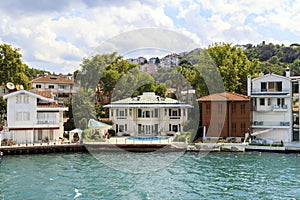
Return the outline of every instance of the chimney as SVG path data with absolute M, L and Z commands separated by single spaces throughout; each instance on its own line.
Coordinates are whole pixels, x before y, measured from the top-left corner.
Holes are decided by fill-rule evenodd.
M 251 77 L 249 74 L 247 77 L 247 96 L 249 96 L 250 98 L 251 94 Z
M 286 69 L 286 77 L 290 78 L 290 70 L 288 66 Z

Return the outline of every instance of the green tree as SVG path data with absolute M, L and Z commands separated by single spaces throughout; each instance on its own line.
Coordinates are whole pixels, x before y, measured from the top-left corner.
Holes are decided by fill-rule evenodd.
M 220 72 L 224 83 L 225 90 L 230 92 L 234 92 L 244 94 L 246 94 L 247 88 L 247 75 L 252 75 L 255 69 L 256 65 L 252 64 L 244 53 L 242 49 L 236 47 L 229 44 L 221 43 L 223 44 L 215 44 L 211 46 L 207 49 L 208 54 L 211 56 Z
M 0 122 L 3 121 L 4 117 L 4 116 L 7 112 L 7 106 L 6 101 L 2 98 L 4 97 L 0 97 Z M 0 124 L 1 126 L 1 122 Z
M 87 122 L 92 118 L 96 118 L 96 115 L 94 101 L 94 92 L 92 89 L 84 90 L 84 88 L 80 88 L 76 95 L 73 96 L 73 100 L 72 105 L 73 115 L 76 127 L 78 127 L 82 129 L 83 130 L 87 128 Z
M 300 58 L 299 58 L 295 60 L 290 66 L 291 75 L 294 76 L 299 76 L 300 74 Z
M 31 87 L 28 77 L 26 74 L 26 66 L 23 62 L 21 58 L 22 56 L 19 52 L 20 49 L 14 48 L 7 44 L 1 44 L 0 47 L 0 80 L 4 83 L 8 82 L 12 82 L 15 84 L 23 85 L 25 90 L 26 89 L 30 89 Z

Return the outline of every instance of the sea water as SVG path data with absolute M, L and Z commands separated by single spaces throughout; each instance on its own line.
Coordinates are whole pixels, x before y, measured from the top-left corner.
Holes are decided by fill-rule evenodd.
M 196 153 L 128 153 L 124 152 L 118 153 L 114 152 L 95 155 L 87 153 L 48 154 L 34 155 L 5 156 L 0 165 L 0 200 L 17 199 L 97 199 L 188 199 L 291 199 L 300 199 L 300 154 L 261 153 L 257 152 L 233 153 L 224 153 L 226 152 L 204 154 Z M 168 160 L 169 164 L 161 165 L 163 160 Z M 147 162 L 151 156 L 151 163 Z

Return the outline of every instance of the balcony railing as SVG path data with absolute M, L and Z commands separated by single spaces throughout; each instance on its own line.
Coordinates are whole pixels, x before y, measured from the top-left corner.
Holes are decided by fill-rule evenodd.
M 55 119 L 51 120 L 44 120 L 40 119 L 42 120 L 37 120 L 37 124 L 58 124 L 59 122 L 60 121 Z
M 279 91 L 277 90 L 270 90 L 256 89 L 252 89 L 252 93 L 289 93 L 290 92 L 289 88 L 285 88 Z
M 253 121 L 253 126 L 282 126 L 286 127 L 290 126 L 290 122 L 273 121 L 272 121 Z
M 283 112 L 288 110 L 288 106 L 284 104 L 285 105 L 280 106 L 276 105 L 268 106 L 252 106 L 252 111 L 260 111 L 265 112 L 270 111 L 279 112 Z

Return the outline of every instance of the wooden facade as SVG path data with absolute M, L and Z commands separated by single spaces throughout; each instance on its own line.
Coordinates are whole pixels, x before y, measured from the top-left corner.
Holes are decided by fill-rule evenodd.
M 228 92 L 224 92 L 203 97 L 197 100 L 202 104 L 202 119 L 201 124 L 204 129 L 206 137 L 224 137 L 222 138 L 231 137 L 244 137 L 245 133 L 249 132 L 250 128 L 250 112 L 251 114 L 250 105 L 250 101 L 249 97 L 240 94 L 236 94 Z

